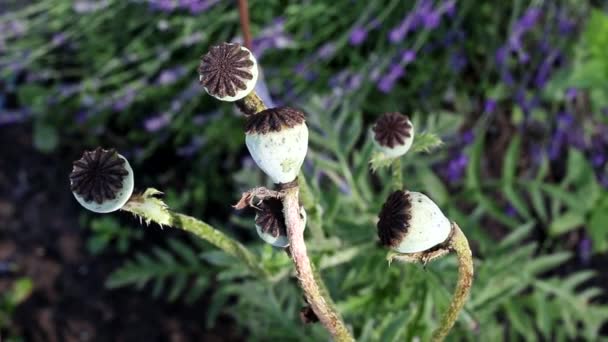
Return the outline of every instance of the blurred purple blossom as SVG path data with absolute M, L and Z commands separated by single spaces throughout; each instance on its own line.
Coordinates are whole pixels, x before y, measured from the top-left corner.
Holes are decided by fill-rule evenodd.
M 578 252 L 579 258 L 582 264 L 587 265 L 590 263 L 592 255 L 592 240 L 588 237 L 586 235 L 579 241 L 578 248 Z
M 162 70 L 157 79 L 157 84 L 162 85 L 169 85 L 174 83 L 186 74 L 186 68 L 181 66 L 174 68 Z
M 178 156 L 185 157 L 191 157 L 196 154 L 204 144 L 206 142 L 205 141 L 202 137 L 198 136 L 194 136 L 188 144 L 177 148 L 176 153 Z
M 80 0 L 73 3 L 72 8 L 75 12 L 81 14 L 85 14 L 95 12 L 105 8 L 110 4 L 110 0 L 98 0 L 92 1 Z
M 497 101 L 496 100 L 491 98 L 487 98 L 484 103 L 484 113 L 493 113 L 495 110 L 497 105 Z
M 326 60 L 332 58 L 335 53 L 337 49 L 334 43 L 330 42 L 328 42 L 321 46 L 317 52 L 317 57 L 322 60 Z
M 356 26 L 351 30 L 349 38 L 349 43 L 353 46 L 357 46 L 361 44 L 366 40 L 368 32 L 367 29 L 361 26 Z
M 408 64 L 414 61 L 416 57 L 416 52 L 412 50 L 408 49 L 407 49 L 403 51 L 401 55 L 401 63 Z
M 565 96 L 566 101 L 567 101 L 571 102 L 575 100 L 578 94 L 578 92 L 577 88 L 572 87 L 568 87 L 570 88 L 566 89 Z
M 169 124 L 171 120 L 171 116 L 165 113 L 158 115 L 147 118 L 144 122 L 144 126 L 145 130 L 151 133 L 157 132 L 165 127 Z
M 32 113 L 26 109 L 23 109 L 15 111 L 0 110 L 0 126 L 14 124 L 23 122 L 29 118 L 30 118 Z
M 293 45 L 293 39 L 285 30 L 285 19 L 282 17 L 277 17 L 269 25 L 262 29 L 260 33 L 252 40 L 252 51 L 259 60 L 268 50 L 277 49 L 284 49 Z M 242 42 L 242 37 L 238 37 L 236 41 Z
M 130 106 L 133 101 L 135 98 L 135 92 L 133 89 L 129 88 L 123 95 L 119 97 L 114 101 L 112 105 L 112 109 L 117 112 L 119 112 L 123 111 Z
M 469 162 L 469 159 L 467 155 L 461 152 L 453 158 L 449 160 L 446 168 L 444 172 L 446 177 L 450 183 L 455 183 L 461 180 L 464 174 L 466 169 Z
M 402 65 L 398 63 L 390 65 L 388 73 L 382 76 L 379 80 L 377 86 L 379 90 L 385 93 L 389 93 L 393 88 L 395 84 L 405 73 L 405 71 Z
M 61 32 L 53 35 L 51 43 L 54 46 L 58 46 L 64 44 L 67 39 L 67 35 L 65 32 Z

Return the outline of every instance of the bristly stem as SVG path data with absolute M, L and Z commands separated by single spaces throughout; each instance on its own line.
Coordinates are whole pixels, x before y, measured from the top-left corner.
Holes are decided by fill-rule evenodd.
M 160 194 L 159 190 L 151 189 L 147 189 L 142 195 L 133 195 L 121 210 L 130 212 L 139 217 L 147 223 L 154 222 L 162 226 L 169 226 L 189 232 L 215 246 L 244 263 L 255 274 L 263 279 L 268 279 L 270 275 L 262 266 L 257 256 L 247 249 L 245 246 L 204 222 L 190 216 L 174 212 L 167 207 L 156 195 Z
M 392 184 L 393 190 L 402 190 L 403 188 L 403 176 L 401 159 L 399 158 L 395 158 L 392 162 L 391 166 L 392 168 Z
M 286 192 L 283 198 L 284 213 L 290 245 L 290 251 L 296 270 L 298 280 L 307 300 L 316 315 L 332 336 L 335 341 L 355 341 L 341 318 L 337 310 L 332 304 L 333 302 L 318 283 L 310 260 L 307 254 L 307 250 L 304 238 L 304 226 L 302 218 L 300 217 L 299 188 L 294 187 L 284 191 Z
M 448 309 L 442 318 L 440 325 L 434 332 L 432 337 L 432 341 L 443 341 L 455 323 L 459 313 L 463 307 L 468 297 L 473 280 L 474 272 L 474 268 L 472 254 L 467 238 L 456 223 L 453 223 L 453 234 L 448 244 L 448 248 L 456 253 L 458 261 L 458 281 L 450 305 Z

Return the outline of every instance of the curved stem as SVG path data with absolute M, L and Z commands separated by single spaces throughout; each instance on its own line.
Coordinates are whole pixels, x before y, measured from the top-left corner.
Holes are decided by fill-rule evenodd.
M 453 222 L 453 233 L 452 237 L 448 243 L 448 248 L 456 253 L 458 261 L 458 279 L 455 291 L 453 295 L 452 300 L 448 309 L 442 318 L 440 325 L 433 333 L 432 341 L 443 341 L 455 323 L 459 313 L 463 307 L 468 297 L 473 280 L 474 270 L 472 254 L 466 237 L 457 224 Z
M 307 254 L 307 249 L 304 240 L 304 226 L 302 218 L 300 216 L 299 193 L 299 188 L 295 187 L 285 191 L 283 199 L 284 213 L 290 245 L 290 251 L 296 270 L 298 280 L 308 302 L 311 306 L 315 314 L 330 333 L 335 341 L 354 341 L 354 340 L 341 318 L 328 295 L 324 287 L 319 286 L 315 277 L 315 272 Z
M 242 244 L 204 222 L 190 216 L 174 212 L 167 207 L 161 199 L 154 197 L 162 192 L 154 189 L 147 189 L 142 195 L 133 195 L 130 200 L 126 203 L 122 210 L 130 212 L 139 217 L 147 223 L 154 222 L 162 226 L 169 226 L 189 232 L 219 248 L 228 254 L 238 259 L 250 268 L 252 272 L 264 279 L 268 278 L 269 274 L 262 266 L 257 256 L 250 251 Z
M 395 158 L 392 162 L 391 166 L 392 168 L 392 182 L 393 190 L 402 190 L 403 188 L 403 176 L 401 159 L 399 158 Z

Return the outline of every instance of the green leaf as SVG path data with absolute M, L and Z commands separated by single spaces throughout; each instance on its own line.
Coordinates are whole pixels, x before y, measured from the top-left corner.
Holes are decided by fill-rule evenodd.
M 579 227 L 585 223 L 585 217 L 579 213 L 570 211 L 554 219 L 551 223 L 549 227 L 549 232 L 551 236 L 555 237 L 568 232 Z
M 43 121 L 37 120 L 34 125 L 33 136 L 33 143 L 36 148 L 42 152 L 47 153 L 51 152 L 55 150 L 59 142 L 59 137 L 57 131 L 55 127 L 42 122 Z
M 415 134 L 414 141 L 411 148 L 411 152 L 423 152 L 427 153 L 437 148 L 443 144 L 443 141 L 436 134 L 427 132 L 423 132 Z
M 593 242 L 593 248 L 594 252 L 601 253 L 608 251 L 608 194 L 604 193 L 603 199 L 599 203 L 592 212 L 587 226 L 587 230 Z

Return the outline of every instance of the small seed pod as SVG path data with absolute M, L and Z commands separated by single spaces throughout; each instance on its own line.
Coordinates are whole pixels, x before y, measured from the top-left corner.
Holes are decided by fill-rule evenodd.
M 246 144 L 251 155 L 258 166 L 271 178 L 275 184 L 292 182 L 298 174 L 307 152 L 308 142 L 308 129 L 305 123 L 304 113 L 288 107 L 280 107 L 267 109 L 254 115 L 248 116 L 246 120 Z
M 212 47 L 208 53 L 201 58 L 201 62 L 199 68 L 199 81 L 207 93 L 220 100 L 231 102 L 236 101 L 245 97 L 253 90 L 258 78 L 258 68 L 256 59 L 248 49 L 236 43 L 224 43 Z
M 380 212 L 377 227 L 381 244 L 391 248 L 398 253 L 415 253 L 425 251 L 445 242 L 449 238 L 451 231 L 451 224 L 436 204 L 428 197 L 422 193 L 397 190 L 389 195 Z
M 396 158 L 402 156 L 411 148 L 414 137 L 414 129 L 413 125 L 407 116 L 396 112 L 391 113 L 386 113 L 377 120 L 373 128 L 374 133 L 374 141 L 380 151 L 390 158 Z
M 123 207 L 131 196 L 134 186 L 134 180 L 133 171 L 127 160 L 113 149 L 106 150 L 99 147 L 92 151 L 85 151 L 81 158 L 73 163 L 73 169 L 69 177 L 71 189 L 78 202 L 85 208 L 94 212 L 103 213 L 107 213 L 115 211 Z
M 260 204 L 255 217 L 255 226 L 259 237 L 267 243 L 280 248 L 284 248 L 289 246 L 289 242 L 286 229 L 285 220 L 283 212 L 283 205 L 280 199 L 272 198 L 267 198 Z M 304 227 L 306 224 L 306 214 L 303 207 L 301 207 L 301 215 L 304 222 Z

